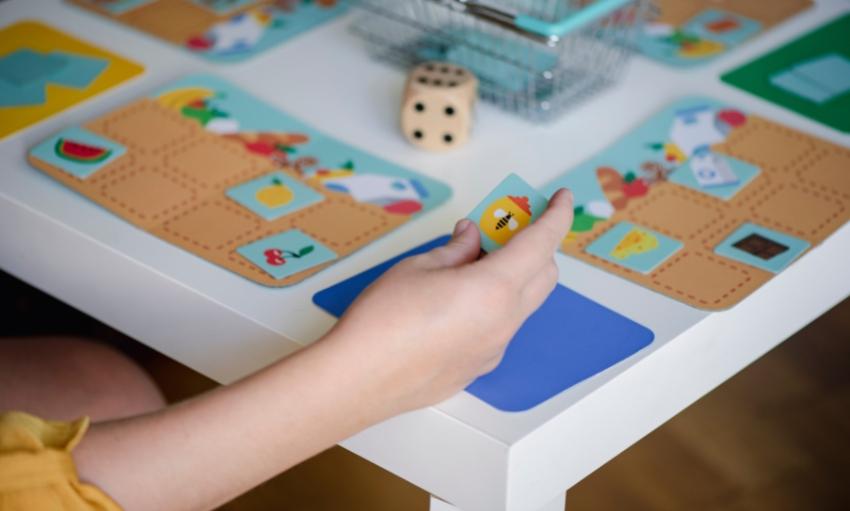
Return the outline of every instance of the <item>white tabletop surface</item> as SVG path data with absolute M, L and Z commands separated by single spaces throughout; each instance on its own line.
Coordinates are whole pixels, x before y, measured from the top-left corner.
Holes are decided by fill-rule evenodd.
M 61 2 L 13 0 L 0 3 L 0 25 L 23 19 L 39 19 L 146 65 L 145 74 L 0 142 L 0 268 L 222 383 L 230 382 L 315 340 L 333 324 L 333 319 L 311 303 L 312 294 L 452 228 L 507 172 L 516 172 L 538 187 L 599 151 L 669 102 L 686 95 L 709 95 L 850 148 L 850 137 L 722 83 L 718 75 L 850 9 L 847 0 L 827 0 L 705 67 L 681 72 L 635 57 L 622 82 L 549 125 L 533 125 L 484 104 L 479 108 L 474 135 L 469 145 L 447 154 L 422 153 L 408 145 L 397 131 L 397 110 L 404 78 L 400 71 L 369 59 L 361 42 L 347 31 L 347 16 L 240 64 L 212 65 L 177 48 Z M 28 166 L 23 158 L 27 149 L 62 127 L 101 115 L 182 75 L 211 71 L 344 141 L 449 183 L 455 192 L 449 202 L 300 284 L 288 289 L 270 289 L 255 284 L 139 230 Z M 434 407 L 397 417 L 345 441 L 344 446 L 467 511 L 534 511 L 850 294 L 850 271 L 845 263 L 850 249 L 850 225 L 846 225 L 736 307 L 713 315 L 690 307 L 575 260 L 558 255 L 561 283 L 653 329 L 656 341 L 638 354 L 524 413 L 503 413 L 464 392 Z

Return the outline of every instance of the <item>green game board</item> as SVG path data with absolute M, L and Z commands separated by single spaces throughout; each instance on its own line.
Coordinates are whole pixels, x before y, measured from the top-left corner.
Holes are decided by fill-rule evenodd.
M 850 133 L 850 13 L 839 18 L 741 67 L 723 75 L 722 79 L 728 83 L 841 131 Z

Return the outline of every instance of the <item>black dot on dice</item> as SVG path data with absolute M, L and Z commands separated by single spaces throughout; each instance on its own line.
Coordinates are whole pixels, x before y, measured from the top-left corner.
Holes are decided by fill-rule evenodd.
M 422 112 L 425 110 L 425 106 L 423 103 L 419 102 L 418 102 L 414 105 L 414 109 L 418 112 Z
M 448 84 L 449 87 L 454 87 L 458 85 L 459 84 L 455 81 L 452 81 L 448 82 Z
M 453 116 L 455 113 L 455 109 L 452 107 L 446 107 L 444 111 L 447 116 Z
M 421 140 L 424 136 L 423 132 L 420 130 L 415 130 L 413 133 L 413 137 L 418 140 Z
M 442 85 L 442 81 L 440 80 L 434 80 L 433 83 L 435 86 L 439 86 Z
M 425 69 L 429 71 L 433 71 L 434 70 L 434 66 L 430 64 L 429 64 L 425 66 Z
M 443 135 L 443 139 L 446 144 L 451 144 L 453 141 L 453 136 L 450 134 L 447 133 Z
M 455 74 L 459 76 L 463 76 L 464 74 L 464 70 L 459 68 L 455 70 Z
M 418 77 L 418 82 L 422 84 L 426 84 L 428 83 L 428 79 L 425 77 L 420 77 L 419 79 Z
M 449 68 L 447 66 L 443 66 L 441 69 L 441 70 L 443 73 L 447 73 L 449 72 Z

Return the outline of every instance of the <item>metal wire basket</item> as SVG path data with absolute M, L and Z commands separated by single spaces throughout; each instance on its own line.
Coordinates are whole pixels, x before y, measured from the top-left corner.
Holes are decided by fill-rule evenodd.
M 626 64 L 636 37 L 651 11 L 649 0 L 492 0 L 485 2 L 474 0 L 357 0 L 362 12 L 353 25 L 354 32 L 366 40 L 373 55 L 406 67 L 428 60 L 444 60 L 466 67 L 479 77 L 481 98 L 534 121 L 549 120 L 581 100 L 616 81 Z

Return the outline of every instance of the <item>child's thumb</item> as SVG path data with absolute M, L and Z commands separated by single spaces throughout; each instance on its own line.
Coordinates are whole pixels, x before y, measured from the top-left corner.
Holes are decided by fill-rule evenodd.
M 433 250 L 428 254 L 433 263 L 431 268 L 449 267 L 453 267 L 472 262 L 476 260 L 480 253 L 480 239 L 478 229 L 474 222 L 467 219 L 462 219 L 456 224 L 452 238 L 445 246 Z

